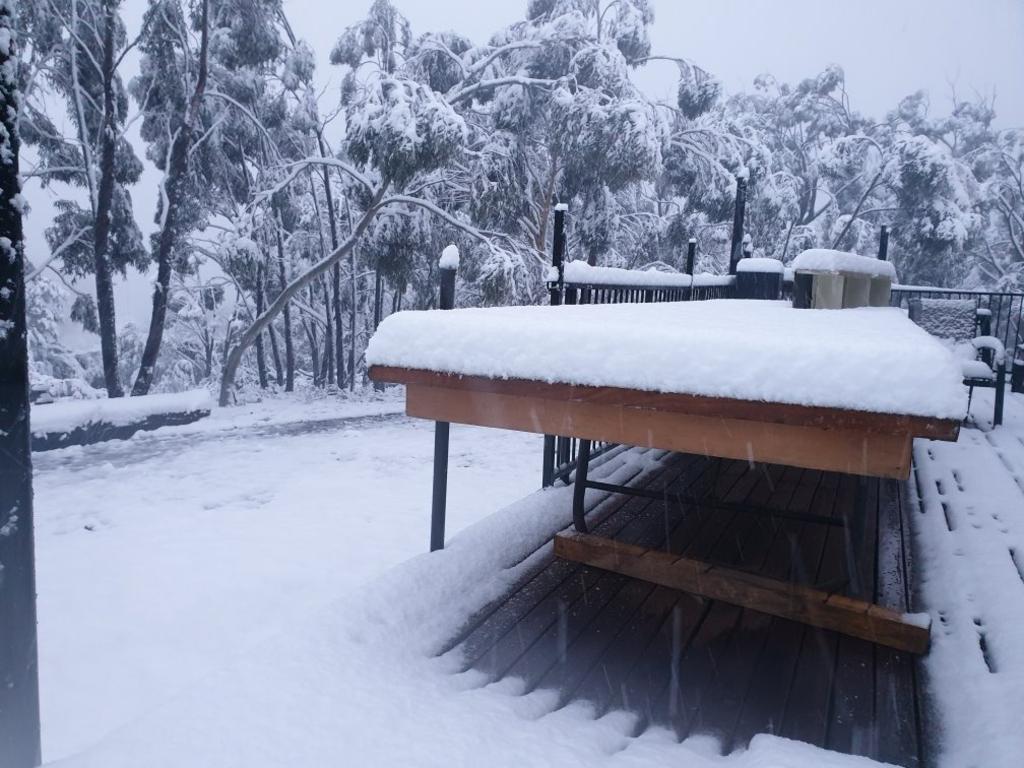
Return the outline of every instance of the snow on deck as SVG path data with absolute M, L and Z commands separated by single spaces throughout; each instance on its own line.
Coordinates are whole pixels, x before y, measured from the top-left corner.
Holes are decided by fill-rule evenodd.
M 396 313 L 382 323 L 366 351 L 367 363 L 504 379 L 510 378 L 711 396 L 955 419 L 962 418 L 966 405 L 960 368 L 948 350 L 893 307 L 834 310 L 797 310 L 782 302 L 719 300 L 698 302 L 469 309 Z
M 1024 720 L 1020 701 L 1024 685 L 1024 396 L 1007 394 L 1004 426 L 989 430 L 963 429 L 956 444 L 920 440 L 915 442 L 916 491 L 920 498 L 920 513 L 912 516 L 918 563 L 921 602 L 933 617 L 932 648 L 924 662 L 928 689 L 938 711 L 941 766 L 1019 767 L 1024 750 Z M 972 411 L 985 420 L 991 413 L 992 392 L 976 393 Z
M 766 734 L 755 736 L 747 750 L 722 759 L 713 738 L 696 737 L 681 744 L 670 730 L 653 728 L 634 738 L 636 716 L 617 711 L 598 718 L 582 703 L 559 708 L 550 691 L 523 692 L 511 681 L 485 686 L 476 674 L 453 675 L 454 659 L 434 656 L 457 627 L 505 592 L 532 564 L 538 548 L 549 548 L 552 534 L 570 524 L 571 487 L 534 493 L 457 534 L 442 551 L 416 557 L 346 594 L 338 582 L 352 581 L 344 552 L 334 559 L 334 578 L 326 571 L 316 585 L 322 597 L 336 589 L 340 599 L 314 612 L 291 616 L 280 631 L 233 645 L 230 661 L 213 669 L 191 670 L 177 692 L 84 751 L 58 764 L 67 768 L 181 768 L 320 766 L 473 766 L 485 759 L 490 768 L 533 766 L 635 768 L 676 765 L 691 768 L 862 768 L 878 764 Z M 658 467 L 632 454 L 599 469 L 595 474 L 614 483 Z M 381 515 L 368 515 L 386 531 L 394 522 Z M 357 560 L 370 560 L 376 548 L 362 546 Z M 169 578 L 166 589 L 177 592 L 176 579 Z M 303 584 L 285 585 L 304 596 Z M 320 546 L 343 537 L 325 535 Z M 233 552 L 246 541 L 231 542 Z

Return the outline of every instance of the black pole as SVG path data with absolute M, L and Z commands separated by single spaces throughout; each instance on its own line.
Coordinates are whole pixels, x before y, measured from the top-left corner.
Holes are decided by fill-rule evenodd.
M 887 225 L 881 225 L 880 234 L 878 255 L 878 259 L 883 260 L 887 260 L 888 245 L 889 237 L 889 231 Z
M 730 256 L 729 273 L 736 274 L 736 265 L 741 258 L 743 243 L 743 235 L 747 186 L 747 176 L 737 176 L 737 183 Z
M 697 242 L 695 238 L 691 238 L 688 243 L 686 262 L 686 266 L 685 270 L 687 274 L 692 276 L 694 274 L 695 258 Z
M 10 3 L 0 3 L 0 27 L 9 43 L 0 47 L 0 150 L 3 160 L 0 164 L 0 250 L 0 754 L 0 764 L 6 768 L 32 768 L 41 762 L 34 550 L 34 534 L 26 307 L 25 298 L 25 262 L 21 209 L 14 201 L 20 199 L 18 113 L 16 70 L 15 27 Z
M 549 294 L 550 305 L 555 306 L 561 305 L 564 278 L 565 234 L 565 214 L 568 209 L 567 205 L 563 203 L 555 205 L 554 214 L 553 249 L 552 254 L 552 266 L 557 274 L 557 281 L 550 284 Z M 554 436 L 545 434 L 542 455 L 542 487 L 548 487 L 553 484 L 556 449 L 556 441 Z
M 438 421 L 435 426 L 431 528 L 430 551 L 436 551 L 444 548 L 450 423 Z M 440 268 L 440 285 L 439 310 L 449 310 L 454 307 L 456 274 L 458 266 L 458 252 L 452 245 L 445 249 Z M 454 250 L 454 258 L 448 257 Z
M 565 216 L 568 206 L 564 204 L 555 205 L 554 218 L 552 265 L 557 273 L 557 283 L 550 288 L 550 305 L 561 305 L 561 294 L 564 277 L 565 235 Z

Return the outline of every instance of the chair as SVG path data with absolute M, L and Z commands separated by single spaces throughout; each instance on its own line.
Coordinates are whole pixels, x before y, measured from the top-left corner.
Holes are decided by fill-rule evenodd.
M 948 343 L 960 359 L 965 383 L 968 388 L 968 414 L 975 386 L 995 389 L 993 426 L 1001 425 L 1003 420 L 1006 356 L 1004 347 L 1000 340 L 988 334 L 991 320 L 990 310 L 979 308 L 973 299 L 931 299 L 919 298 L 908 301 L 909 318 L 932 335 Z

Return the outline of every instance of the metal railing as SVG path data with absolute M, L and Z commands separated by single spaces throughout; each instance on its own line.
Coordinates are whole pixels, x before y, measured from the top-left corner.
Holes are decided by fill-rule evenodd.
M 691 287 L 670 287 L 626 285 L 607 285 L 555 282 L 549 284 L 552 303 L 580 304 L 650 303 L 680 301 L 694 301 L 736 297 L 735 284 L 730 281 L 722 281 L 712 285 L 699 285 Z M 1018 345 L 1024 345 L 1024 292 L 992 291 L 940 288 L 928 286 L 897 286 L 892 289 L 891 306 L 907 308 L 907 301 L 918 298 L 974 299 L 978 308 L 990 310 L 991 316 L 987 333 L 1003 341 L 1011 360 Z M 576 438 L 550 437 L 545 440 L 543 482 L 545 486 L 561 481 L 567 482 L 575 469 L 578 444 Z M 782 300 L 792 300 L 792 282 L 783 282 Z M 592 455 L 596 456 L 616 446 L 611 444 L 595 444 Z
M 907 308 L 908 302 L 914 299 L 973 299 L 979 309 L 986 309 L 992 314 L 988 334 L 998 338 L 1006 348 L 1008 355 L 1012 358 L 1017 348 L 1024 343 L 1024 327 L 1022 327 L 1022 313 L 1024 313 L 1024 292 L 957 289 L 923 286 L 893 286 L 891 301 L 892 306 Z

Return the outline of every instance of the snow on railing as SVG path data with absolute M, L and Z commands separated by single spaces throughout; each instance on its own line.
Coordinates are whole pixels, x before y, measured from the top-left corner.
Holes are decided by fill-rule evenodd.
M 735 275 L 714 275 L 705 273 L 692 276 L 684 273 L 666 271 L 653 268 L 634 270 L 615 267 L 605 267 L 590 265 L 580 259 L 565 263 L 563 270 L 563 282 L 569 285 L 644 288 L 674 288 L 728 286 L 735 282 Z M 547 276 L 548 282 L 556 282 L 558 278 L 556 267 L 549 267 Z

